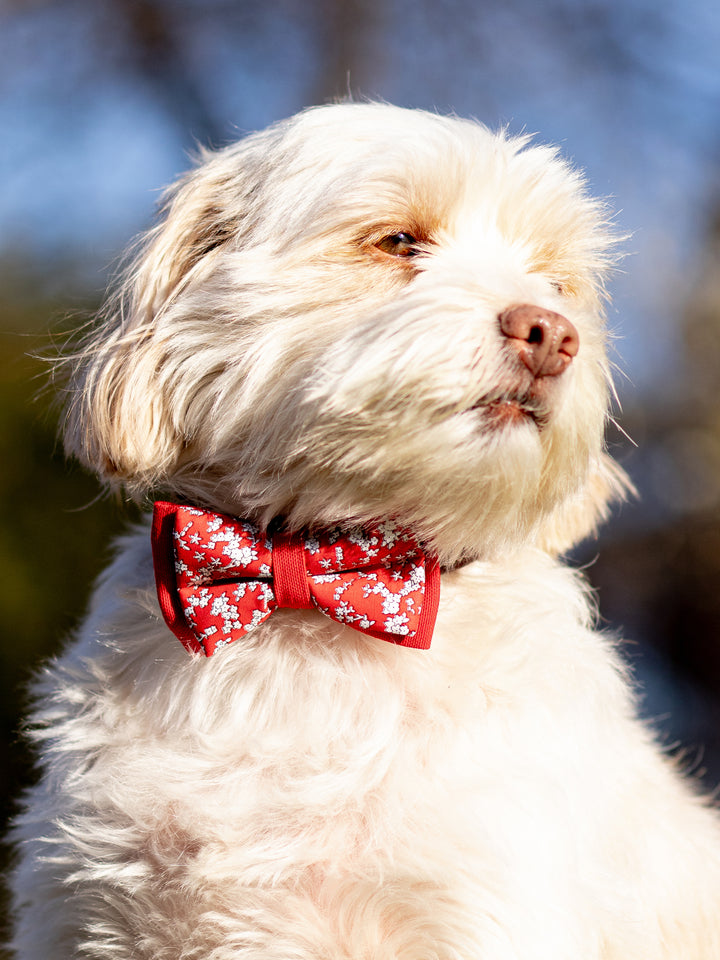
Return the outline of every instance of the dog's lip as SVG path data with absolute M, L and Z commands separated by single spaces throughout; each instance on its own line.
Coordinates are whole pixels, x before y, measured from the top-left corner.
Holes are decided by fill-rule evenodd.
M 548 412 L 538 399 L 528 395 L 502 392 L 502 393 L 484 395 L 474 402 L 470 408 L 471 411 L 483 410 L 493 419 L 499 424 L 518 422 L 525 420 L 531 420 L 538 428 L 542 428 L 548 421 Z

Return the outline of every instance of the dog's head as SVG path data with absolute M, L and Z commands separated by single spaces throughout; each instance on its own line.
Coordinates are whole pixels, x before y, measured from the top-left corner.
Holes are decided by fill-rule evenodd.
M 381 105 L 351 104 L 316 108 L 216 153 L 209 153 L 168 195 L 162 222 L 152 230 L 76 367 L 66 424 L 66 447 L 105 478 L 141 497 L 154 491 L 266 523 L 281 519 L 292 528 L 395 518 L 435 546 L 446 563 L 532 538 L 549 549 L 562 549 L 590 531 L 624 481 L 605 453 L 603 438 L 610 386 L 601 303 L 613 241 L 603 206 L 587 196 L 582 181 L 552 149 L 489 131 L 476 123 Z

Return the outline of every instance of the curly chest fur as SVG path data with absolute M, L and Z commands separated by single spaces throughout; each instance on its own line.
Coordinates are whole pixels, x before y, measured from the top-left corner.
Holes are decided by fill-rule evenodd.
M 247 910 L 279 900 L 291 934 L 295 901 L 350 944 L 398 923 L 415 945 L 419 925 L 441 958 L 445 924 L 468 942 L 505 943 L 505 950 L 520 950 L 523 936 L 568 951 L 583 927 L 565 923 L 548 938 L 547 910 L 584 911 L 599 895 L 615 898 L 581 868 L 587 860 L 612 871 L 616 808 L 622 805 L 622 766 L 635 760 L 616 756 L 630 720 L 630 704 L 611 645 L 587 628 L 591 613 L 575 576 L 535 550 L 520 551 L 504 564 L 474 564 L 443 577 L 442 603 L 431 651 L 400 649 L 327 622 L 319 614 L 283 611 L 221 657 L 190 660 L 161 625 L 151 585 L 142 582 L 148 565 L 145 535 L 129 543 L 100 587 L 84 632 L 58 668 L 52 736 L 55 758 L 50 774 L 66 783 L 51 842 L 78 882 L 77 899 L 90 913 L 110 862 L 122 867 L 112 883 L 123 902 L 143 890 L 161 916 L 168 890 L 197 919 L 228 898 L 238 928 L 248 925 Z M 140 926 L 152 926 L 152 911 Z

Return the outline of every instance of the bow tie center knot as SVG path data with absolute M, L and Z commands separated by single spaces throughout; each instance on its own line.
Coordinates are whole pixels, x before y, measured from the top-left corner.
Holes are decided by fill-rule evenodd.
M 309 587 L 303 540 L 301 536 L 282 532 L 272 536 L 272 547 L 273 588 L 278 607 L 284 607 L 298 609 L 314 609 Z

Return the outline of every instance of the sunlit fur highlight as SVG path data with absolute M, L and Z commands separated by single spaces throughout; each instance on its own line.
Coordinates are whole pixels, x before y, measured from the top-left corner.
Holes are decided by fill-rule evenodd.
M 638 720 L 626 671 L 611 639 L 595 629 L 593 604 L 583 580 L 555 557 L 591 531 L 628 484 L 603 447 L 611 385 L 603 302 L 616 244 L 608 213 L 556 150 L 464 120 L 370 104 L 316 108 L 216 153 L 208 152 L 167 195 L 161 219 L 145 238 L 95 328 L 68 353 L 66 448 L 111 485 L 140 500 L 160 494 L 293 529 L 396 518 L 439 554 L 444 567 L 437 625 L 430 651 L 405 650 L 334 624 L 312 611 L 278 611 L 262 626 L 209 659 L 190 657 L 162 623 L 154 590 L 147 524 L 127 534 L 98 583 L 86 617 L 69 649 L 39 677 L 30 731 L 41 757 L 41 780 L 28 794 L 14 830 L 20 853 L 12 879 L 16 960 L 481 960 L 716 960 L 720 953 L 720 837 L 714 812 L 677 775 Z M 562 313 L 579 331 L 580 353 L 547 390 L 541 426 L 525 417 L 499 424 L 485 401 L 510 391 L 524 372 L 499 330 L 499 314 L 521 302 Z M 417 256 L 393 259 L 378 244 L 401 231 L 417 239 Z

